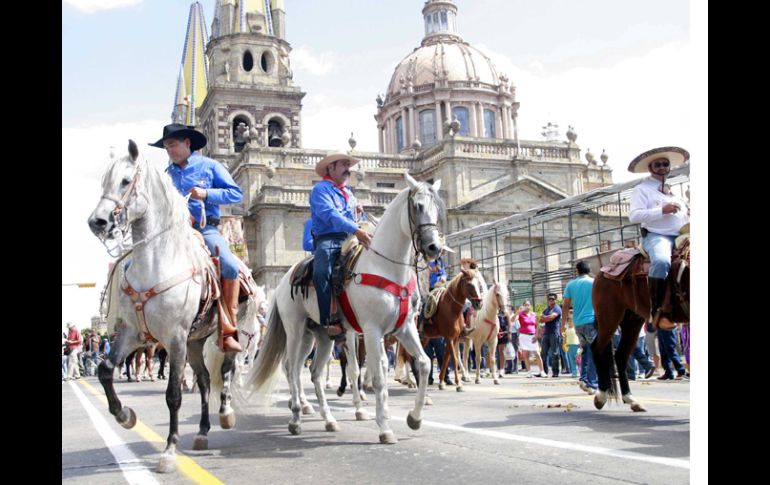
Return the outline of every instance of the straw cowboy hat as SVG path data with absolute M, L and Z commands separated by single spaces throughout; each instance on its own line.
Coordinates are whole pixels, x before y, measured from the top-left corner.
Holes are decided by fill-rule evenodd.
M 166 140 L 172 138 L 189 138 L 191 142 L 190 149 L 192 151 L 198 150 L 207 144 L 207 138 L 201 132 L 197 131 L 194 127 L 181 124 L 168 124 L 163 129 L 163 135 L 161 139 L 154 143 L 147 144 L 154 147 L 165 148 L 162 143 Z
M 346 159 L 351 161 L 351 166 L 356 165 L 360 160 L 353 157 L 344 153 L 334 152 L 329 154 L 318 162 L 315 167 L 315 171 L 318 175 L 322 177 L 326 175 L 326 169 L 330 164 L 340 160 L 344 160 Z
M 629 165 L 628 171 L 634 173 L 648 173 L 649 164 L 660 159 L 669 160 L 671 169 L 684 165 L 689 159 L 689 152 L 683 148 L 670 146 L 652 149 L 645 152 L 636 157 Z

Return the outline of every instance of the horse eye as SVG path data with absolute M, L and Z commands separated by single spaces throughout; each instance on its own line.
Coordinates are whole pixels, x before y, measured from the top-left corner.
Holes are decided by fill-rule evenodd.
M 130 184 L 130 179 L 126 178 L 124 179 L 123 179 L 121 183 L 121 187 L 125 187 Z

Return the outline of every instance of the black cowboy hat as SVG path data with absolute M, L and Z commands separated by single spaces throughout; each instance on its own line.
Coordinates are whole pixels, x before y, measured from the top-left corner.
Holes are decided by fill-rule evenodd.
M 194 151 L 204 147 L 207 143 L 207 138 L 201 132 L 197 131 L 194 127 L 176 123 L 164 126 L 162 138 L 156 142 L 148 144 L 148 145 L 160 148 L 164 148 L 163 143 L 166 140 L 172 138 L 189 138 L 191 142 L 190 149 Z

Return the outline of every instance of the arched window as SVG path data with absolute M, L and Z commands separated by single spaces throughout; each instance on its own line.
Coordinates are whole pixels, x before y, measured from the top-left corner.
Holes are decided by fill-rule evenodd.
M 484 116 L 484 137 L 489 138 L 495 138 L 495 115 L 494 111 L 485 108 L 483 112 Z
M 282 136 L 284 132 L 284 128 L 282 122 L 277 118 L 271 118 L 268 122 L 268 146 L 273 147 L 279 147 L 283 146 Z
M 453 118 L 455 117 L 459 120 L 460 124 L 460 129 L 459 134 L 463 136 L 470 136 L 469 113 L 468 109 L 459 105 L 458 107 L 453 107 L 452 110 Z
M 243 56 L 243 67 L 245 71 L 250 72 L 252 69 L 254 65 L 254 60 L 252 55 L 250 51 L 246 51 Z
M 398 117 L 396 120 L 396 128 L 397 144 L 397 148 L 400 152 L 404 147 L 403 125 L 402 118 Z
M 248 119 L 243 116 L 236 116 L 232 123 L 232 134 L 234 142 L 234 151 L 237 153 L 242 151 L 247 142 L 246 137 L 246 132 L 248 131 L 249 123 Z
M 420 131 L 422 147 L 425 148 L 435 145 L 436 141 L 436 134 L 435 109 L 427 109 L 419 112 Z

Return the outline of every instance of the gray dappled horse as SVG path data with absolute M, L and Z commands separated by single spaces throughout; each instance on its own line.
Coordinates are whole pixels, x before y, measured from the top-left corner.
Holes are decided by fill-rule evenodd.
M 169 176 L 140 158 L 136 144 L 129 139 L 128 154 L 111 163 L 102 179 L 103 195 L 88 220 L 92 232 L 104 242 L 115 239 L 122 240 L 130 230 L 133 243 L 130 264 L 121 283 L 120 306 L 126 325 L 119 332 L 109 356 L 99 367 L 98 375 L 109 403 L 109 411 L 124 428 L 130 429 L 136 424 L 136 415 L 132 409 L 121 404 L 113 385 L 113 369 L 129 353 L 154 337 L 168 350 L 169 372 L 166 400 L 170 413 L 169 433 L 166 448 L 159 459 L 158 472 L 170 472 L 176 469 L 176 448 L 179 442 L 178 413 L 182 399 L 181 386 L 186 358 L 193 368 L 201 394 L 201 420 L 192 449 L 208 449 L 210 375 L 204 363 L 202 350 L 206 340 L 218 327 L 216 305 L 211 306 L 200 321 L 193 327 L 207 283 L 211 277 L 216 278 L 214 266 L 206 250 L 196 237 L 189 221 L 189 211 L 185 198 L 178 193 Z M 226 429 L 235 425 L 235 415 L 231 405 L 230 383 L 233 375 L 235 352 L 228 352 L 220 368 L 223 385 L 220 396 L 220 425 Z M 256 300 L 250 297 L 240 305 L 238 319 L 256 317 Z

